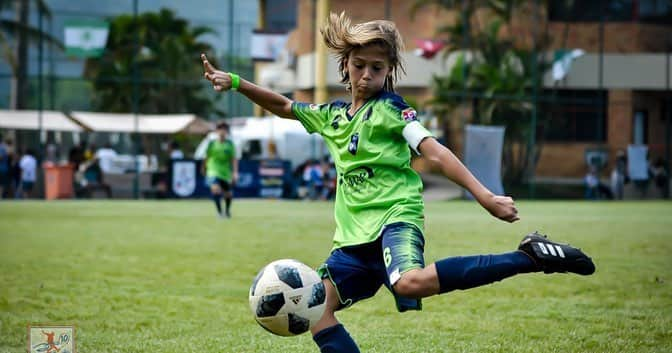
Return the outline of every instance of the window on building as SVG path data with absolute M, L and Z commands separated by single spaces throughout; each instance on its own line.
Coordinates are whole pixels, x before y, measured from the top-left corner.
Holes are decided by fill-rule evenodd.
M 611 0 L 577 1 L 569 2 L 565 0 L 550 0 L 548 3 L 548 16 L 550 21 L 575 22 L 597 22 L 601 20 L 601 16 L 604 15 L 604 20 L 612 22 L 624 22 L 635 21 L 639 22 L 672 24 L 672 2 L 668 0 Z
M 638 9 L 637 16 L 639 21 L 644 22 L 672 24 L 672 1 L 666 0 L 638 0 Z
M 607 96 L 606 91 L 596 90 L 548 90 L 544 92 L 545 98 L 540 105 L 541 112 L 545 115 L 543 132 L 547 141 L 566 142 L 606 142 L 607 122 Z
M 266 25 L 264 30 L 278 32 L 288 32 L 292 30 L 296 27 L 297 4 L 297 0 L 274 0 L 274 1 L 265 1 L 265 10 L 266 18 L 264 19 Z
M 569 2 L 565 0 L 550 0 L 548 3 L 548 15 L 550 21 L 575 22 L 599 22 L 604 14 L 604 21 L 618 22 L 623 21 L 632 21 L 634 18 L 634 13 L 635 7 L 632 0 L 606 0 L 584 1 L 577 1 Z

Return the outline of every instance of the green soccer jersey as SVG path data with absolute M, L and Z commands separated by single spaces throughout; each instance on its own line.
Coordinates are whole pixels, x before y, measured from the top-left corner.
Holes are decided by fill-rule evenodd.
M 207 159 L 206 170 L 207 177 L 216 177 L 230 183 L 232 178 L 232 164 L 235 157 L 235 147 L 232 141 L 227 139 L 221 143 L 218 138 L 209 142 L 207 149 L 206 154 Z
M 414 123 L 415 135 L 432 136 L 417 121 L 415 111 L 405 103 L 400 96 L 389 92 L 382 92 L 367 101 L 352 117 L 348 113 L 351 104 L 338 101 L 320 105 L 294 102 L 291 110 L 309 133 L 318 133 L 323 136 L 326 144 L 334 160 L 338 176 L 335 209 L 336 228 L 333 247 L 337 248 L 372 242 L 378 237 L 383 226 L 397 222 L 409 222 L 424 230 L 424 205 L 421 193 L 422 185 L 420 177 L 410 166 L 411 150 L 402 133 L 408 124 Z

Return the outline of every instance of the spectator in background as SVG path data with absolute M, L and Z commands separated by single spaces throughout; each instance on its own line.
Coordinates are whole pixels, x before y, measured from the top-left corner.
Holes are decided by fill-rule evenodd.
M 37 161 L 35 157 L 35 151 L 29 147 L 21 158 L 19 162 L 19 166 L 21 170 L 21 187 L 20 185 L 21 192 L 18 196 L 18 198 L 32 198 L 34 186 L 37 178 Z
M 662 157 L 658 157 L 652 167 L 651 172 L 653 180 L 656 186 L 659 190 L 664 195 L 668 187 L 669 179 L 669 174 L 667 170 L 665 161 Z
M 47 142 L 46 149 L 44 158 L 44 162 L 57 163 L 58 163 L 59 159 L 59 148 L 57 144 L 53 141 Z
M 5 198 L 5 192 L 9 190 L 10 183 L 10 179 L 11 158 L 6 144 L 2 141 L 2 137 L 0 134 L 0 198 Z
M 612 199 L 613 197 L 611 190 L 603 183 L 600 180 L 599 175 L 595 166 L 590 166 L 589 171 L 585 177 L 586 192 L 585 195 L 586 199 L 591 199 L 596 200 L 605 198 L 608 199 Z
M 335 195 L 337 182 L 337 172 L 334 163 L 330 161 L 328 156 L 324 158 L 323 163 L 324 186 L 323 195 L 323 199 L 328 200 L 332 199 Z
M 627 159 L 624 150 L 619 150 L 616 155 L 616 159 L 614 167 L 611 174 L 611 189 L 614 199 L 619 200 L 623 200 L 624 190 L 624 185 L 628 182 L 627 173 Z
M 95 155 L 99 162 L 101 170 L 105 173 L 110 172 L 113 168 L 113 162 L 117 155 L 116 151 L 113 149 L 109 143 L 106 143 L 103 148 L 98 149 Z
M 322 167 L 320 163 L 317 159 L 309 159 L 305 164 L 303 171 L 303 181 L 306 188 L 306 195 L 308 199 L 314 200 L 320 197 L 321 195 L 324 184 L 323 179 L 323 174 Z
M 169 156 L 171 160 L 180 159 L 184 159 L 184 155 L 177 141 L 173 140 L 169 145 Z
M 93 159 L 95 156 L 96 147 L 95 144 L 92 143 L 87 146 L 84 143 L 84 161 L 88 161 Z
M 21 187 L 21 169 L 19 163 L 20 157 L 20 153 L 18 152 L 18 148 L 14 148 L 11 155 L 10 166 L 10 188 L 13 192 L 12 196 L 18 199 Z
M 84 152 L 85 154 L 85 146 L 83 142 L 73 146 L 69 151 L 68 155 L 68 159 L 69 163 L 73 165 L 73 169 L 76 173 L 79 169 L 80 164 L 85 161 Z
M 310 181 L 310 198 L 314 200 L 321 198 L 323 193 L 324 185 L 324 176 L 323 169 L 322 165 L 318 159 L 314 159 L 311 164 L 310 169 L 309 175 Z
M 84 197 L 91 198 L 95 190 L 103 190 L 108 199 L 112 197 L 110 185 L 104 182 L 104 177 L 97 158 L 81 163 L 79 168 L 75 176 L 75 193 L 77 197 Z
M 8 138 L 5 141 L 6 150 L 8 154 L 9 158 L 9 172 L 7 184 L 6 188 L 4 191 L 5 197 L 9 198 L 14 197 L 15 193 L 19 186 L 20 182 L 20 178 L 18 164 L 18 156 L 14 145 L 13 140 Z
M 585 197 L 587 199 L 597 199 L 598 192 L 597 191 L 598 189 L 599 179 L 595 170 L 593 167 L 589 167 L 589 171 L 584 178 L 585 186 L 586 186 Z

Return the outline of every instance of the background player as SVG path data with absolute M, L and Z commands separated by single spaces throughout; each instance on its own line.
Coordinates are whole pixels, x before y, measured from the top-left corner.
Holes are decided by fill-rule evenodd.
M 232 201 L 232 188 L 238 178 L 238 163 L 235 154 L 235 147 L 233 143 L 229 138 L 229 125 L 224 122 L 220 122 L 216 126 L 217 139 L 211 140 L 208 145 L 203 163 L 207 183 L 210 189 L 213 200 L 216 206 L 218 216 L 230 218 L 231 214 L 230 210 Z M 222 194 L 224 195 L 225 203 L 225 210 L 222 214 L 221 201 Z

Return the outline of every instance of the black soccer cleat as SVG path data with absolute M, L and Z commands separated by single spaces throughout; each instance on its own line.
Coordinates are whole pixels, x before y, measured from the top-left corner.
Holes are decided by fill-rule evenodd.
M 545 273 L 564 273 L 569 272 L 584 275 L 592 275 L 595 271 L 595 266 L 591 259 L 578 248 L 573 247 L 567 244 L 562 244 L 551 241 L 544 235 L 539 234 L 536 231 L 525 236 L 519 245 L 518 249 L 531 257 L 536 264 L 539 270 Z

